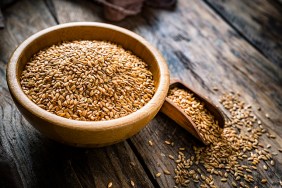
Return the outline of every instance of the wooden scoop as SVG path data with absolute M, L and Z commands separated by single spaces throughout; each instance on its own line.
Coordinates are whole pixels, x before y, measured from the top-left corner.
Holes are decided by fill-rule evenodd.
M 181 126 L 206 145 L 208 144 L 205 141 L 201 136 L 195 124 L 187 114 L 171 100 L 167 97 L 161 109 L 161 113 L 162 112 L 172 119 Z M 206 107 L 209 111 L 215 117 L 218 122 L 219 126 L 224 129 L 224 126 L 225 122 L 223 114 L 219 108 L 217 107 L 206 98 L 191 89 L 185 84 L 178 80 L 171 80 L 170 86 L 169 89 L 176 87 L 184 89 L 193 93 L 195 97 L 204 102 Z

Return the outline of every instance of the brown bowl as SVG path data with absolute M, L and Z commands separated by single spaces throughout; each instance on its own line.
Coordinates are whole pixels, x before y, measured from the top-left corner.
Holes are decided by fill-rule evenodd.
M 11 95 L 16 105 L 25 118 L 40 132 L 48 137 L 63 143 L 75 146 L 92 147 L 98 147 L 113 144 L 119 142 L 132 136 L 141 130 L 157 113 L 160 109 L 166 97 L 169 86 L 169 72 L 166 62 L 158 51 L 144 39 L 138 35 L 130 31 L 113 25 L 93 22 L 75 22 L 54 26 L 41 31 L 33 35 L 27 39 L 16 49 L 11 58 L 7 68 L 7 80 Z M 80 40 L 78 39 L 91 40 L 104 40 L 113 42 L 119 44 L 124 48 L 129 50 L 144 60 L 149 66 L 150 71 L 153 73 L 154 82 L 156 87 L 156 92 L 152 99 L 143 107 L 139 110 L 126 116 L 116 119 L 104 121 L 83 121 L 73 120 L 61 117 L 46 111 L 35 104 L 24 94 L 20 84 L 20 76 L 26 64 L 35 53 L 45 48 L 63 41 Z

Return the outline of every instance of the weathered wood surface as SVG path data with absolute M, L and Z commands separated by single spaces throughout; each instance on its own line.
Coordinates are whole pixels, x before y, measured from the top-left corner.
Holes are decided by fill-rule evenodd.
M 6 151 L 11 153 L 26 187 L 52 187 L 105 187 L 106 183 L 111 181 L 119 187 L 125 187 L 130 185 L 130 178 L 134 177 L 133 181 L 140 187 L 174 187 L 173 172 L 175 166 L 174 162 L 168 158 L 168 154 L 176 156 L 179 147 L 186 147 L 185 154 L 192 155 L 192 145 L 199 144 L 196 140 L 175 123 L 163 114 L 158 114 L 154 120 L 138 134 L 126 142 L 109 147 L 89 150 L 66 147 L 49 140 L 40 135 L 23 119 L 14 106 L 8 93 L 5 81 L 5 67 L 8 57 L 17 44 L 36 31 L 54 24 L 74 21 L 103 21 L 101 7 L 90 1 L 66 0 L 55 1 L 47 0 L 48 9 L 42 1 L 32 3 L 26 0 L 17 3 L 3 12 L 7 19 L 7 29 L 1 31 L 0 43 L 1 47 L 1 64 L 0 113 L 4 120 L 0 127 L 1 138 Z M 203 1 L 197 0 L 188 1 L 179 0 L 177 8 L 173 11 L 169 11 L 146 8 L 140 15 L 129 18 L 119 23 L 112 23 L 132 30 L 140 34 L 160 50 L 168 62 L 172 77 L 180 78 L 194 89 L 207 96 L 218 105 L 219 96 L 224 92 L 233 90 L 241 93 L 246 102 L 256 107 L 261 106 L 262 112 L 254 108 L 255 113 L 269 131 L 277 136 L 276 140 L 263 137 L 262 142 L 272 144 L 271 151 L 277 152 L 277 148 L 281 148 L 282 122 L 280 115 L 282 111 L 282 94 L 281 85 L 282 81 L 281 68 L 267 59 L 235 31 Z M 259 166 L 259 172 L 253 175 L 257 178 L 256 185 L 263 187 L 279 187 L 279 181 L 282 175 L 282 157 L 281 152 L 275 159 L 276 165 L 266 172 Z M 159 178 L 154 177 L 156 173 L 166 169 L 170 170 L 173 175 L 163 175 Z M 222 187 L 231 186 L 230 182 L 223 184 L 216 178 L 216 185 Z M 269 180 L 265 186 L 261 185 L 259 179 L 265 177 Z M 164 144 L 165 140 L 174 141 L 175 147 Z M 22 14 L 30 10 L 31 19 Z M 270 114 L 271 120 L 264 117 L 266 112 Z M 212 91 L 213 86 L 219 88 L 218 92 Z M 148 145 L 149 140 L 153 142 L 153 146 Z M 197 184 L 190 184 L 190 187 L 197 187 Z M 131 160 L 137 165 L 130 165 Z M 47 11 L 52 10 L 52 15 Z M 50 2 L 54 7 L 50 7 Z
M 180 0 L 177 11 L 172 12 L 157 10 L 148 8 L 139 16 L 134 17 L 117 24 L 139 33 L 152 43 L 163 53 L 169 64 L 172 76 L 180 78 L 187 83 L 208 96 L 216 103 L 219 97 L 219 93 L 232 90 L 240 92 L 248 103 L 263 108 L 263 112 L 256 111 L 256 115 L 261 118 L 271 131 L 277 130 L 277 135 L 282 132 L 280 125 L 281 119 L 279 115 L 281 111 L 281 89 L 279 85 L 281 81 L 280 69 L 265 58 L 241 37 L 218 16 L 201 1 L 186 2 Z M 176 155 L 178 147 L 186 147 L 189 153 L 195 140 L 188 134 L 165 116 L 160 114 L 141 132 L 131 140 L 138 153 L 145 162 L 146 168 L 148 168 L 153 178 L 156 173 L 168 168 L 172 173 L 176 165 L 166 156 L 169 154 Z M 66 22 L 74 21 L 83 21 L 76 17 L 64 17 L 64 12 L 71 12 L 71 6 L 66 6 L 67 1 L 54 1 L 55 7 L 61 7 L 57 14 L 59 21 L 63 16 Z M 274 171 L 277 174 L 273 176 L 269 174 L 269 184 L 266 186 L 278 186 L 282 159 L 280 154 L 276 159 L 277 165 Z M 155 178 L 158 184 L 162 187 L 170 187 L 174 186 L 173 176 L 163 175 L 159 178 Z M 279 137 L 275 140 L 270 140 L 266 138 L 264 142 L 268 142 L 274 145 L 273 150 L 274 151 L 281 146 L 281 138 Z M 164 144 L 164 140 L 171 140 L 175 142 L 175 147 L 170 147 Z M 264 116 L 265 112 L 271 113 L 271 121 L 267 120 Z M 219 88 L 221 92 L 217 93 L 211 90 L 215 86 Z M 148 139 L 154 143 L 153 147 L 148 147 Z M 262 178 L 266 174 L 261 175 L 257 173 L 256 178 Z M 91 21 L 93 15 L 90 15 L 86 21 Z M 217 180 L 217 185 L 225 186 Z M 190 184 L 192 187 L 197 185 Z M 182 17 L 181 21 L 178 17 Z M 260 184 L 258 180 L 256 183 Z
M 282 14 L 282 5 L 274 0 L 255 0 L 249 1 L 227 0 L 205 0 L 221 15 L 240 32 L 240 34 L 244 36 L 256 47 L 269 59 L 274 63 L 282 67 Z

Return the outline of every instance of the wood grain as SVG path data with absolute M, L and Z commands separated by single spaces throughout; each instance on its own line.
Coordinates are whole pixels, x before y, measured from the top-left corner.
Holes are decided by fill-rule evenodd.
M 269 59 L 274 63 L 281 67 L 282 67 L 282 7 L 279 3 L 272 0 L 259 0 L 247 1 L 227 0 L 229 1 L 221 0 L 205 0 L 225 19 L 240 32 L 240 34 L 244 36 L 257 48 Z
M 0 11 L 0 30 L 2 27 L 3 29 L 5 25 L 4 24 L 4 19 L 1 9 Z
M 172 75 L 179 77 L 185 82 L 194 87 L 195 89 L 208 96 L 216 103 L 223 92 L 232 90 L 241 93 L 245 101 L 254 106 L 256 115 L 261 118 L 264 124 L 272 133 L 276 132 L 277 139 L 275 140 L 264 138 L 263 143 L 270 142 L 273 146 L 272 151 L 277 152 L 277 148 L 281 147 L 281 119 L 278 114 L 281 114 L 281 75 L 281 69 L 273 65 L 257 51 L 243 39 L 229 26 L 224 22 L 210 9 L 205 4 L 198 1 L 191 1 L 186 3 L 183 1 L 179 1 L 178 9 L 174 12 L 170 13 L 148 9 L 141 15 L 145 18 L 134 22 L 139 23 L 143 21 L 144 25 L 137 27 L 137 31 L 160 49 L 167 59 Z M 138 150 L 148 165 L 153 174 L 165 167 L 173 170 L 173 164 L 160 155 L 152 157 L 147 153 L 156 153 L 165 152 L 176 155 L 176 147 L 187 147 L 189 155 L 191 152 L 191 136 L 183 134 L 183 130 L 175 131 L 179 129 L 175 124 L 167 120 L 163 116 L 159 116 L 137 136 L 132 139 Z M 271 172 L 265 173 L 260 166 L 259 173 L 254 173 L 257 179 L 266 176 L 269 182 L 265 187 L 279 187 L 278 181 L 281 175 L 281 167 L 282 159 L 281 154 L 275 158 L 277 164 Z M 159 184 L 164 188 L 166 185 L 173 186 L 173 179 L 167 176 L 165 176 L 160 179 L 156 178 Z M 169 148 L 163 143 L 164 139 L 169 139 L 175 142 L 179 142 L 174 149 Z M 149 139 L 158 146 L 152 147 L 147 147 L 139 143 L 146 143 Z M 266 112 L 271 114 L 271 120 L 267 120 L 264 115 Z M 143 29 L 145 27 L 154 27 L 153 32 Z M 219 92 L 212 91 L 213 86 L 219 88 Z M 255 110 L 259 106 L 263 108 L 262 112 Z M 223 186 L 218 178 L 215 184 Z M 178 20 L 178 18 L 185 15 L 185 19 Z M 258 180 L 256 183 L 263 187 Z M 154 33 L 159 33 L 153 38 Z M 160 163 L 161 168 L 156 164 Z M 191 185 L 192 188 L 197 185 Z
M 205 95 L 210 97 L 217 104 L 219 97 L 223 92 L 234 90 L 233 91 L 240 92 L 246 102 L 253 105 L 256 115 L 261 118 L 264 124 L 270 132 L 274 133 L 278 138 L 274 140 L 263 137 L 262 143 L 272 143 L 272 151 L 277 152 L 277 148 L 281 147 L 281 136 L 282 131 L 280 126 L 281 122 L 279 115 L 281 112 L 281 75 L 281 69 L 269 61 L 255 49 L 235 31 L 210 9 L 207 5 L 202 2 L 198 1 L 187 2 L 183 1 L 179 1 L 178 8 L 173 12 L 146 8 L 142 14 L 131 19 L 127 19 L 117 25 L 125 27 L 134 31 L 143 36 L 159 49 L 167 59 L 172 75 L 181 79 Z M 197 144 L 192 136 L 186 133 L 173 122 L 163 115 L 158 115 L 141 133 L 131 139 L 133 145 L 138 153 L 153 177 L 158 172 L 162 172 L 165 168 L 173 172 L 175 167 L 173 162 L 165 156 L 169 154 L 176 155 L 178 147 L 187 147 L 187 155 L 191 155 L 191 148 L 193 143 Z M 277 165 L 266 174 L 261 166 L 258 173 L 253 173 L 257 179 L 266 177 L 270 183 L 265 186 L 277 187 L 281 171 L 282 158 L 280 154 L 275 159 Z M 163 175 L 159 178 L 155 178 L 158 184 L 162 187 L 170 187 L 174 186 L 173 176 Z M 164 144 L 164 140 L 171 140 L 175 142 L 175 147 L 170 147 Z M 266 112 L 270 114 L 271 118 L 269 121 L 264 115 Z M 154 143 L 153 147 L 148 146 L 149 139 Z M 215 184 L 224 186 L 218 178 Z M 216 92 L 211 89 L 216 86 L 220 91 Z M 256 110 L 258 106 L 262 107 L 262 112 Z M 191 188 L 198 185 L 190 184 Z M 256 183 L 260 185 L 259 179 Z
M 282 98 L 281 85 L 282 81 L 281 68 L 267 59 L 251 45 L 219 16 L 205 2 L 196 0 L 187 1 L 179 0 L 178 5 L 174 11 L 169 11 L 145 8 L 141 14 L 127 19 L 117 24 L 136 32 L 144 37 L 161 51 L 168 63 L 172 76 L 179 78 L 200 93 L 209 97 L 217 105 L 219 97 L 222 93 L 233 90 L 240 93 L 245 101 L 253 106 L 255 113 L 262 121 L 264 126 L 272 133 L 276 135 L 277 139 L 262 138 L 261 142 L 265 145 L 268 143 L 272 144 L 271 151 L 276 153 L 278 148 L 282 148 L 282 129 L 281 124 Z M 109 155 L 108 148 L 88 153 L 67 148 L 62 151 L 63 146 L 49 143 L 52 142 L 40 136 L 19 115 L 9 97 L 6 89 L 2 85 L 0 111 L 1 117 L 5 117 L 6 122 L 5 126 L 0 126 L 1 137 L 7 151 L 12 154 L 26 186 L 31 185 L 35 187 L 39 185 L 46 185 L 47 179 L 42 178 L 48 176 L 56 181 L 51 185 L 72 186 L 81 187 L 94 184 L 98 179 L 93 180 L 93 176 L 103 177 L 103 186 L 106 182 L 105 177 L 119 177 L 112 181 L 121 186 L 123 181 L 128 182 L 128 178 L 121 179 L 120 171 L 109 170 L 110 175 L 104 175 L 100 170 L 103 166 L 94 162 L 101 159 L 105 156 Z M 175 185 L 173 178 L 174 162 L 167 157 L 170 154 L 176 157 L 179 147 L 186 147 L 185 155 L 193 155 L 192 146 L 200 143 L 179 126 L 163 114 L 160 113 L 139 134 L 130 139 L 129 144 L 128 155 L 122 153 L 112 155 L 114 159 L 121 158 L 119 163 L 105 162 L 107 168 L 114 168 L 111 166 L 127 165 L 121 161 L 132 154 L 132 148 L 143 167 L 139 165 L 141 174 L 134 181 L 147 182 L 149 176 L 156 187 L 171 187 Z M 53 2 L 56 10 L 57 19 L 65 22 L 102 20 L 100 7 L 89 1 L 84 0 L 80 2 L 86 10 L 74 1 L 61 0 Z M 254 172 L 256 184 L 262 187 L 279 187 L 282 171 L 282 156 L 280 152 L 275 158 L 276 165 L 265 172 L 260 165 L 258 172 Z M 1 44 L 6 48 L 1 47 L 1 80 L 5 81 L 4 73 L 6 60 L 3 55 L 8 57 L 18 39 L 14 35 L 26 35 L 25 32 L 16 34 L 10 31 L 0 36 Z M 54 157 L 58 153 L 62 153 L 71 158 L 71 162 Z M 215 183 L 220 187 L 229 187 L 231 184 L 222 184 L 218 178 Z M 259 181 L 263 176 L 269 180 L 266 185 L 261 185 Z M 173 141 L 175 145 L 173 147 L 164 143 L 165 140 Z M 47 168 L 49 164 L 51 169 L 46 172 L 40 172 L 39 168 Z M 172 175 L 163 175 L 164 168 L 170 170 Z M 114 147 L 128 148 L 127 142 Z M 92 159 L 96 152 L 99 153 L 99 157 L 95 157 L 90 164 L 87 160 Z M 55 160 L 55 164 L 49 163 L 48 157 Z M 24 26 L 16 27 L 18 31 L 23 31 Z M 162 172 L 161 177 L 155 178 L 157 172 Z M 199 185 L 191 183 L 188 187 L 196 187 Z M 10 9 L 11 17 L 17 14 Z M 270 119 L 265 118 L 265 113 L 269 113 Z M 148 140 L 153 141 L 153 146 L 149 146 Z M 212 87 L 216 87 L 220 90 L 216 93 Z M 141 187 L 149 187 L 153 185 L 149 183 Z M 44 19 L 36 24 L 43 25 Z M 42 10 L 32 10 L 37 14 Z M 144 177 L 145 181 L 139 180 L 140 176 Z M 40 155 L 41 150 L 47 157 Z M 144 175 L 142 168 L 149 174 Z M 71 178 L 66 178 L 66 174 L 70 174 Z M 32 147 L 38 148 L 33 153 Z M 10 40 L 2 39 L 11 36 Z M 261 111 L 257 111 L 257 107 L 261 107 Z M 15 127 L 10 125 L 16 123 Z M 2 48 L 6 53 L 2 52 Z M 6 102 L 2 102 L 5 98 Z
M 52 1 L 56 11 L 57 16 L 59 23 L 63 23 L 81 21 L 103 22 L 105 22 L 105 21 L 102 16 L 102 7 L 98 6 L 93 2 L 95 1 L 78 0 L 65 0 L 55 1 L 49 0 Z
M 24 187 L 105 187 L 111 181 L 115 187 L 131 187 L 131 180 L 135 182 L 136 187 L 154 187 L 127 142 L 123 142 L 119 144 L 101 149 L 78 149 L 59 144 L 46 138 L 37 132 L 21 115 L 16 108 L 7 89 L 6 78 L 6 64 L 10 55 L 17 45 L 27 37 L 32 34 L 42 29 L 56 24 L 43 1 L 32 1 L 24 0 L 18 2 L 3 11 L 7 22 L 5 30 L 0 30 L 0 51 L 1 55 L 0 64 L 0 134 L 3 150 L 11 156 L 21 177 Z
M 12 6 L 11 6 L 2 11 L 6 19 L 6 25 L 5 29 L 0 30 L 1 34 L 0 41 L 0 46 L 1 48 L 0 53 L 0 57 L 2 61 L 7 62 L 12 53 L 18 45 L 20 43 L 26 39 L 26 38 L 40 30 L 44 29 L 50 26 L 56 25 L 56 24 L 51 16 L 49 11 L 46 8 L 45 4 L 41 2 L 36 2 L 32 3 L 28 1 L 15 2 Z

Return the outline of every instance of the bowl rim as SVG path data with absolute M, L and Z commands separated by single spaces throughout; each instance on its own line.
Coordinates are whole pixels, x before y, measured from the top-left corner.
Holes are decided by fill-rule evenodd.
M 158 110 L 162 107 L 158 103 L 163 103 L 167 94 L 169 86 L 169 71 L 166 62 L 158 50 L 142 37 L 135 33 L 124 28 L 110 24 L 94 22 L 71 22 L 69 23 L 61 24 L 47 28 L 38 32 L 34 34 L 29 37 L 18 46 L 12 55 L 8 63 L 7 68 L 7 81 L 9 89 L 12 95 L 16 101 L 31 113 L 36 116 L 52 124 L 65 128 L 96 131 L 117 128 L 117 127 L 121 128 L 127 126 L 131 124 L 135 121 L 137 122 L 149 116 L 149 113 L 152 111 Z M 28 98 L 22 89 L 18 78 L 17 77 L 18 60 L 22 54 L 25 48 L 36 39 L 50 32 L 54 32 L 56 30 L 73 27 L 80 27 L 85 26 L 89 27 L 94 26 L 117 31 L 136 39 L 148 49 L 153 55 L 157 62 L 160 73 L 159 87 L 157 89 L 153 97 L 147 104 L 137 111 L 123 117 L 115 119 L 102 121 L 88 121 L 74 120 L 62 117 L 54 114 L 43 109 L 38 106 Z

